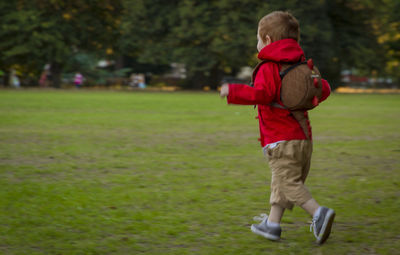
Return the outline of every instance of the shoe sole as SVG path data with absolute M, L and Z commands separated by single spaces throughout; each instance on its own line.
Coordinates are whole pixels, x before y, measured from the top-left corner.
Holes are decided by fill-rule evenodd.
M 317 241 L 318 244 L 323 244 L 328 238 L 331 232 L 331 230 L 335 216 L 335 212 L 331 209 L 330 209 L 327 214 L 324 222 L 320 232 L 320 236 L 318 236 Z
M 267 239 L 274 241 L 278 241 L 280 238 L 279 236 L 275 236 L 268 233 L 263 232 L 259 230 L 253 225 L 251 227 L 251 231 L 256 234 L 260 235 Z

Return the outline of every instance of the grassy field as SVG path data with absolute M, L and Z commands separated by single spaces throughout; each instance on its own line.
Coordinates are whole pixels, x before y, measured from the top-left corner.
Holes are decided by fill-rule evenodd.
M 252 217 L 268 210 L 270 172 L 258 142 L 258 127 L 255 119 L 256 111 L 250 106 L 229 106 L 215 93 L 172 93 L 57 91 L 20 91 L 2 90 L 0 94 L 0 254 L 266 254 L 400 254 L 400 95 L 333 95 L 310 114 L 314 135 L 314 151 L 311 171 L 307 184 L 317 201 L 336 210 L 337 215 L 331 238 L 322 246 L 315 245 L 313 234 L 309 232 L 310 218 L 299 207 L 285 214 L 283 221 L 283 239 L 279 242 L 272 242 L 251 233 Z

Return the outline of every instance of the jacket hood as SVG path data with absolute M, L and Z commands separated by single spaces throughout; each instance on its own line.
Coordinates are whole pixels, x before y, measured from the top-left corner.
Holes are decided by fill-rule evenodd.
M 261 60 L 268 60 L 276 62 L 297 62 L 305 59 L 303 51 L 296 40 L 292 39 L 283 39 L 274 42 L 266 46 L 259 52 L 258 57 Z

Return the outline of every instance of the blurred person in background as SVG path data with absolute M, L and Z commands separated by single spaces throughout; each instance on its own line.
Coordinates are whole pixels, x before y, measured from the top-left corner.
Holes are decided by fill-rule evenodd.
M 78 87 L 78 89 L 82 86 L 84 77 L 83 76 L 80 72 L 77 72 L 75 75 L 74 79 L 74 83 L 77 89 Z
M 15 69 L 11 69 L 10 78 L 10 85 L 14 87 L 15 88 L 20 88 L 20 81 Z

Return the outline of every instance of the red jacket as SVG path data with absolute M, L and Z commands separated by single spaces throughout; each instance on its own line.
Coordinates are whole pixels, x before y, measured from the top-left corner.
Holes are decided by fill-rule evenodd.
M 285 140 L 305 140 L 306 137 L 300 125 L 288 110 L 270 106 L 271 103 L 276 102 L 280 103 L 280 96 L 281 80 L 279 74 L 280 66 L 279 62 L 297 62 L 305 59 L 303 51 L 297 42 L 292 39 L 284 39 L 272 43 L 265 47 L 259 52 L 258 57 L 261 60 L 271 60 L 260 67 L 256 75 L 253 87 L 243 84 L 229 84 L 229 93 L 227 99 L 229 104 L 258 105 L 258 114 L 260 133 L 260 141 L 262 147 L 270 143 Z M 320 102 L 326 99 L 330 93 L 330 87 L 327 81 L 322 79 L 323 90 Z M 309 124 L 310 136 L 311 138 L 311 127 Z

